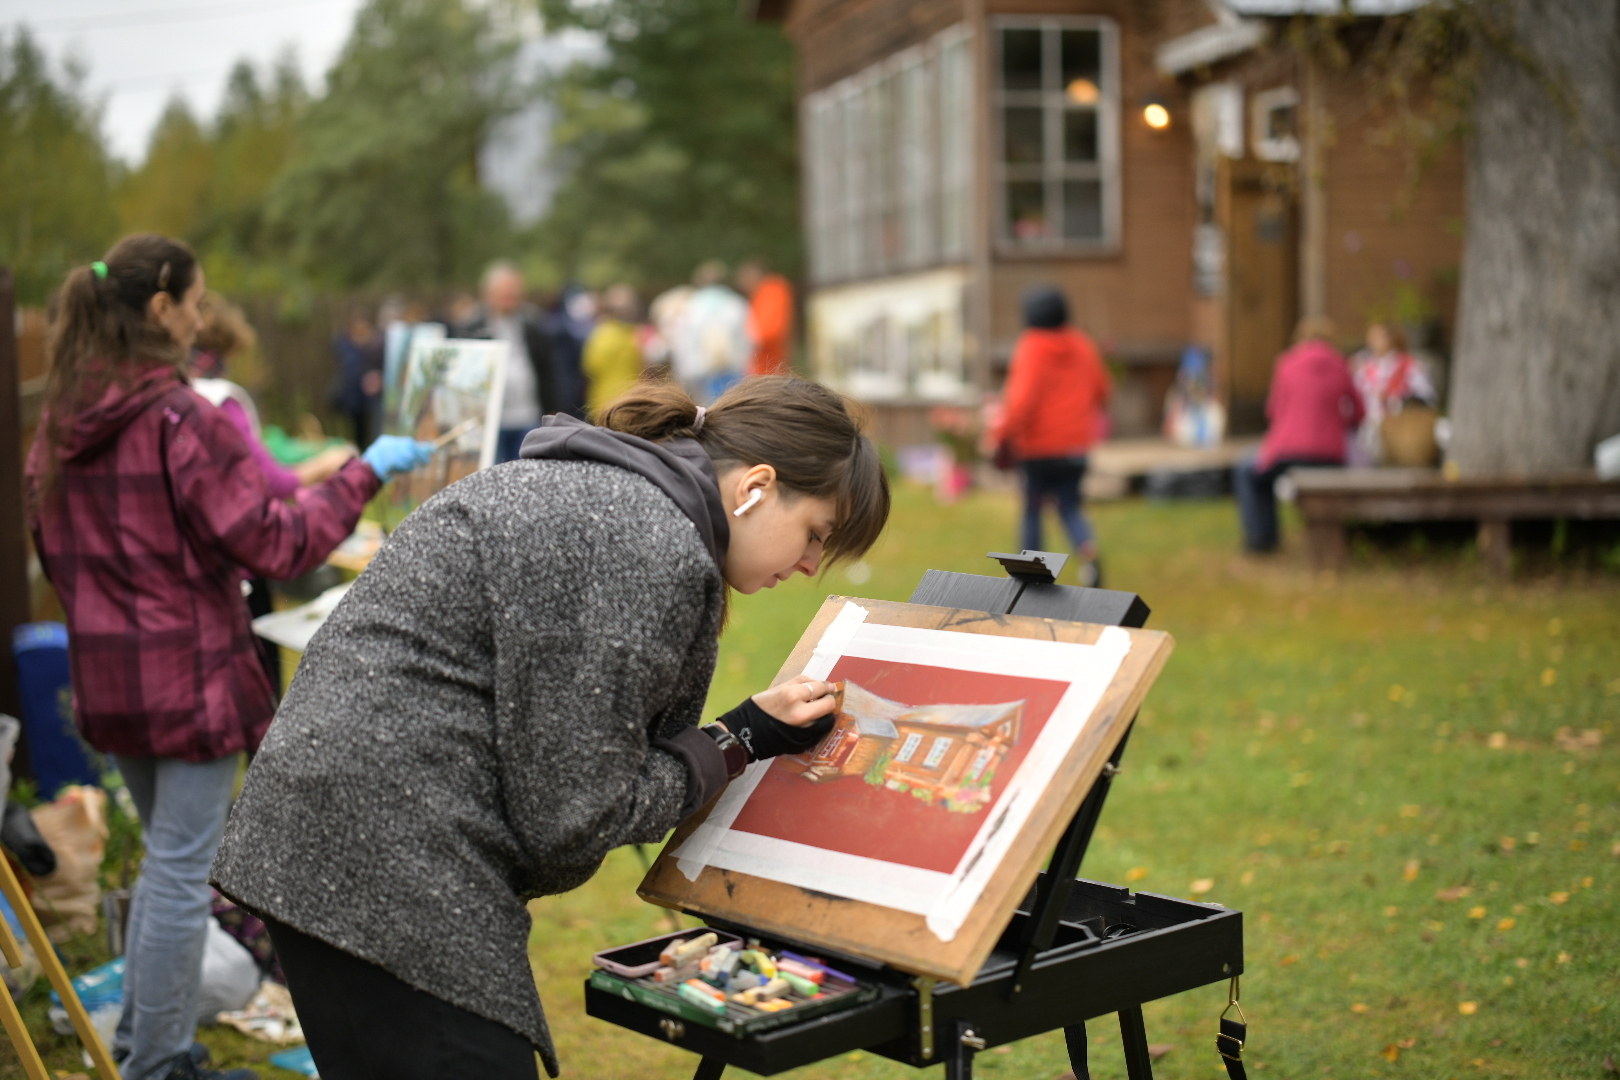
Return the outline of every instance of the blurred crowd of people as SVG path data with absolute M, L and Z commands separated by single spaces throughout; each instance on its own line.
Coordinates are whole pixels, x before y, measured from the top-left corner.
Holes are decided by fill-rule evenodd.
M 690 282 L 660 293 L 645 308 L 634 287 L 620 282 L 598 292 L 574 285 L 548 297 L 532 294 L 518 265 L 503 260 L 485 269 L 477 295 L 461 294 L 438 317 L 393 301 L 376 317 L 357 311 L 334 343 L 337 371 L 330 404 L 350 420 L 356 445 L 366 447 L 379 430 L 389 326 L 427 321 L 441 323 L 450 337 L 501 340 L 511 346 L 502 400 L 497 462 L 516 458 L 524 436 L 547 414 L 559 412 L 590 419 L 648 373 L 673 376 L 698 402 L 708 404 L 744 376 L 791 371 L 795 297 L 791 283 L 760 260 L 747 261 L 732 275 L 720 260 L 706 260 L 695 269 Z

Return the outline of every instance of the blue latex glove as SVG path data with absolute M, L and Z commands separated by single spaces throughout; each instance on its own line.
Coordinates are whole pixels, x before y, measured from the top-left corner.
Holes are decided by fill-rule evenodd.
M 362 459 L 375 473 L 381 481 L 386 482 L 398 473 L 410 471 L 428 463 L 434 451 L 433 443 L 415 440 L 405 436 L 382 435 L 377 438 L 362 455 Z

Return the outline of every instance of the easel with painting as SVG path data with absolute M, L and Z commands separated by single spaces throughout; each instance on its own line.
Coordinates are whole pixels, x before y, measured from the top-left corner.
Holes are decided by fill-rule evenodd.
M 1129 1078 L 1150 1080 L 1152 1073 L 1141 1006 L 1148 1001 L 1229 979 L 1233 1006 L 1243 961 L 1241 912 L 1076 878 L 1137 712 L 1174 646 L 1168 634 L 1142 629 L 1149 610 L 1135 594 L 1057 585 L 1064 555 L 995 555 L 1009 574 L 1005 579 L 929 570 L 907 604 L 830 597 L 783 666 L 778 681 L 806 672 L 844 686 L 836 727 L 816 750 L 800 758 L 757 763 L 702 815 L 678 829 L 640 886 L 644 899 L 694 915 L 718 931 L 817 960 L 867 987 L 859 1003 L 771 1026 L 693 1023 L 598 971 L 584 989 L 587 1013 L 701 1054 L 695 1080 L 718 1080 L 728 1063 L 767 1076 L 859 1049 L 920 1067 L 944 1062 L 948 1080 L 968 1080 L 979 1051 L 1062 1028 L 1075 1077 L 1088 1078 L 1086 1020 L 1118 1012 Z M 1243 1080 L 1243 1024 L 1223 1013 L 1217 1047 L 1233 1080 Z

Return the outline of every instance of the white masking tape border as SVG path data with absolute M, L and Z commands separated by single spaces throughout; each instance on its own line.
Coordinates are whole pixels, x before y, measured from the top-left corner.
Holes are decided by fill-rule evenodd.
M 694 881 L 711 861 L 717 847 L 764 776 L 770 761 L 752 763 L 740 778 L 730 784 L 708 817 L 676 851 L 677 867 L 688 881 Z M 868 610 L 852 601 L 845 601 L 844 606 L 823 633 L 802 673 L 816 679 L 825 679 L 868 617 Z

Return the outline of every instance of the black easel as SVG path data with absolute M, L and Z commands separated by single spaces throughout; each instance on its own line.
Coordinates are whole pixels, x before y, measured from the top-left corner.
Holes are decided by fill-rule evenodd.
M 974 982 L 962 988 L 841 957 L 842 964 L 865 966 L 883 991 L 876 1001 L 741 1040 L 708 1028 L 689 1027 L 642 1005 L 585 985 L 586 1013 L 683 1046 L 702 1055 L 694 1080 L 719 1080 L 729 1063 L 766 1076 L 861 1048 L 921 1068 L 943 1061 L 947 1080 L 971 1080 L 974 1056 L 985 1049 L 1062 1028 L 1076 1080 L 1088 1080 L 1086 1019 L 1118 1012 L 1128 1078 L 1143 1080 L 1153 1077 L 1141 1003 L 1240 975 L 1243 957 L 1241 912 L 1075 878 L 1128 740 L 1128 730 L 1061 838 L 1048 865 Z M 991 553 L 1009 573 L 1008 579 L 929 570 L 909 600 L 916 604 L 1134 627 L 1143 627 L 1150 611 L 1136 594 L 1058 585 L 1055 580 L 1068 556 L 1026 550 L 1018 554 Z M 755 937 L 756 931 L 710 919 L 709 923 Z M 827 950 L 783 942 L 787 946 L 827 954 Z

